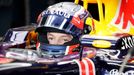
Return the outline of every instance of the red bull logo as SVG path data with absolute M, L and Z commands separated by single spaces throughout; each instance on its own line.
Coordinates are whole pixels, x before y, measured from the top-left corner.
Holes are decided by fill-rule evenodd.
M 117 11 L 119 11 L 115 14 L 118 15 L 114 18 L 115 22 L 114 23 L 120 27 L 122 29 L 126 30 L 126 28 L 129 32 L 130 28 L 130 24 L 133 28 L 134 26 L 134 10 L 132 9 L 134 6 L 134 0 L 121 0 Z
M 86 24 L 91 25 L 92 28 L 95 28 L 91 31 L 90 35 L 113 35 L 117 33 L 127 33 L 133 35 L 134 35 L 134 10 L 132 9 L 134 6 L 134 0 L 108 0 L 110 1 L 104 0 L 83 0 L 83 5 L 86 9 L 88 7 L 88 3 L 96 3 L 98 5 L 99 21 L 95 19 L 93 19 L 94 23 L 94 25 L 92 25 L 93 23 L 91 20 L 91 18 L 88 18 L 86 22 Z M 75 0 L 75 1 L 77 4 L 79 0 Z M 104 5 L 104 9 L 103 7 Z

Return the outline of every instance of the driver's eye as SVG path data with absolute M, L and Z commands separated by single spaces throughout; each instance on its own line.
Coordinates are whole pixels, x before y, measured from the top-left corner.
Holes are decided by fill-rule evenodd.
M 63 39 L 64 42 L 69 42 L 71 40 L 67 39 Z
M 53 40 L 55 38 L 51 37 L 48 37 L 48 40 Z
M 48 40 L 53 40 L 53 38 L 49 37 Z

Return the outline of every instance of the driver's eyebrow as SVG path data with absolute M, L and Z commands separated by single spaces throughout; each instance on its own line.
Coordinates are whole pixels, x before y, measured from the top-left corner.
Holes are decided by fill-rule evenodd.
M 67 35 L 64 35 L 60 37 L 68 37 L 72 39 L 72 37 Z
M 53 36 L 53 34 L 49 33 L 47 35 Z

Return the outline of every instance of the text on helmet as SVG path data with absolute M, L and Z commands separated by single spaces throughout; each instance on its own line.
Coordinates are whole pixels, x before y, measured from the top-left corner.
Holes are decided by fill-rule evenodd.
M 59 10 L 48 10 L 46 11 L 45 12 L 44 10 L 43 15 L 46 14 L 50 14 L 63 16 L 66 18 L 69 18 L 70 16 L 71 15 L 63 11 Z

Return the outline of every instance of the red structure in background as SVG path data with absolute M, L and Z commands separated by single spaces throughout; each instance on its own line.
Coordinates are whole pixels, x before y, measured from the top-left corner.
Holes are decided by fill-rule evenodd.
M 126 29 L 127 27 L 128 26 L 129 26 L 128 22 L 131 22 L 134 27 L 134 9 L 133 11 L 134 4 L 134 0 L 121 0 L 121 4 L 118 17 L 115 23 L 116 24 L 118 25 L 120 23 L 122 18 L 123 18 L 123 27 L 121 28 Z

